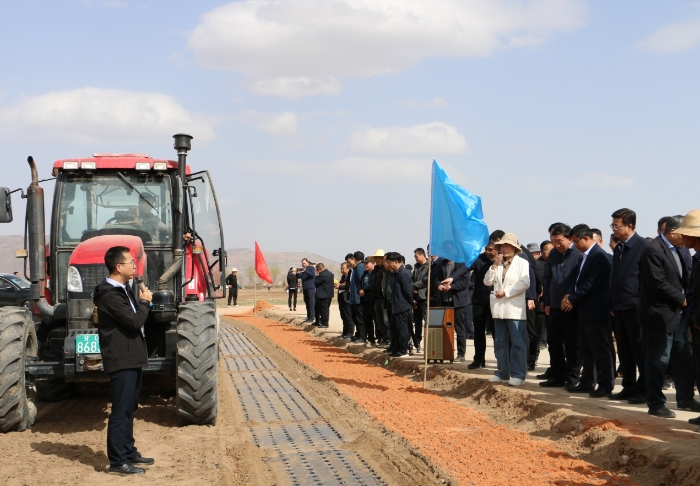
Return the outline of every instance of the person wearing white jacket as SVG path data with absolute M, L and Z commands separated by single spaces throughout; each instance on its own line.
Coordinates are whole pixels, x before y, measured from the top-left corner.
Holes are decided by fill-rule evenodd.
M 527 309 L 526 292 L 530 285 L 529 261 L 516 256 L 523 251 L 515 235 L 507 232 L 495 246 L 499 252 L 484 278 L 484 285 L 493 286 L 493 291 L 490 297 L 490 305 L 494 323 L 495 354 L 498 369 L 489 380 L 495 382 L 508 382 L 509 385 L 518 386 L 524 383 L 527 371 L 527 360 L 528 338 L 526 323 L 526 313 Z

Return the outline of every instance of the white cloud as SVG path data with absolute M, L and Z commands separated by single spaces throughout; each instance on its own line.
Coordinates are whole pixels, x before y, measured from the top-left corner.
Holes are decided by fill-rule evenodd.
M 112 143 L 117 139 L 123 144 L 139 144 L 162 141 L 179 132 L 190 133 L 197 140 L 210 140 L 216 137 L 212 121 L 188 111 L 169 95 L 87 87 L 68 91 L 56 91 L 23 99 L 12 107 L 0 109 L 0 136 L 45 141 L 84 144 L 99 144 Z
M 398 159 L 380 159 L 361 157 L 348 157 L 325 164 L 323 172 L 333 178 L 347 178 L 369 183 L 384 185 L 390 180 L 392 184 L 396 183 L 416 185 L 429 184 L 431 175 L 431 166 L 432 160 Z
M 636 45 L 641 50 L 650 52 L 675 53 L 689 50 L 700 45 L 700 17 L 683 22 L 665 25 L 645 39 Z
M 293 175 L 307 179 L 311 178 L 324 183 L 347 179 L 378 185 L 385 185 L 389 179 L 394 183 L 417 185 L 429 185 L 431 174 L 431 159 L 420 160 L 403 158 L 387 158 L 347 157 L 329 162 L 312 164 L 307 162 L 300 162 L 284 159 L 248 160 L 235 163 L 236 169 L 260 173 Z
M 255 93 L 265 95 L 273 95 L 291 99 L 297 99 L 308 96 L 321 95 L 332 95 L 342 93 L 343 89 L 342 84 L 335 78 L 331 76 L 314 78 L 302 77 L 287 77 L 268 79 L 260 79 L 255 81 L 250 84 L 250 90 Z
M 246 0 L 227 4 L 204 14 L 189 38 L 189 47 L 194 51 L 197 62 L 206 68 L 235 70 L 248 74 L 253 92 L 293 97 L 315 94 L 337 94 L 341 89 L 338 77 L 364 77 L 404 71 L 431 57 L 460 58 L 491 55 L 498 50 L 541 44 L 556 33 L 575 30 L 584 23 L 586 4 L 579 0 L 381 0 Z
M 454 154 L 467 152 L 468 148 L 465 138 L 453 127 L 440 122 L 434 122 L 410 127 L 371 128 L 365 130 L 355 131 L 350 137 L 347 147 L 350 151 L 361 154 L 414 155 L 423 154 L 433 156 L 439 154 Z
M 296 132 L 299 124 L 299 117 L 296 113 L 289 111 L 278 113 L 262 113 L 255 110 L 247 110 L 240 113 L 236 118 L 240 121 L 246 123 L 253 123 L 258 129 L 274 135 L 281 134 L 292 134 Z
M 399 105 L 410 108 L 438 108 L 447 107 L 448 103 L 440 97 L 436 96 L 431 100 L 427 102 L 422 102 L 410 99 L 400 102 Z

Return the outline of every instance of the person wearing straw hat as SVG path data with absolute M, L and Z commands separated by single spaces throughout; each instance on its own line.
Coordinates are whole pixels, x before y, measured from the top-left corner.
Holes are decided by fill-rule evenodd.
M 530 271 L 529 262 L 523 258 L 515 258 L 522 250 L 516 236 L 511 233 L 506 233 L 495 245 L 498 252 L 484 278 L 484 284 L 493 287 L 490 303 L 495 329 L 495 352 L 498 369 L 488 381 L 497 382 L 506 382 L 513 387 L 524 384 L 527 372 L 527 343 L 528 337 L 526 325 L 527 313 L 526 291 L 530 288 Z
M 228 301 L 228 307 L 231 307 L 231 302 L 233 301 L 234 306 L 238 306 L 237 304 L 238 290 L 237 273 L 237 269 L 235 267 L 231 269 L 231 274 L 226 277 L 226 284 L 229 290 Z

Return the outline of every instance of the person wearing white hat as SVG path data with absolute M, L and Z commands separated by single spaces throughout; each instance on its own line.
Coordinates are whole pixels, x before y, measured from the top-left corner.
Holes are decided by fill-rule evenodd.
M 516 236 L 511 233 L 506 233 L 495 245 L 499 252 L 484 278 L 484 285 L 494 286 L 490 301 L 495 330 L 495 352 L 498 369 L 488 381 L 499 382 L 507 382 L 512 386 L 522 385 L 525 381 L 527 370 L 527 347 L 528 337 L 526 325 L 527 313 L 526 291 L 530 288 L 530 269 L 528 260 L 516 257 L 522 250 Z
M 237 304 L 238 290 L 237 273 L 237 269 L 235 267 L 231 269 L 231 273 L 226 279 L 226 284 L 228 288 L 229 295 L 228 296 L 228 307 L 231 307 L 231 302 L 233 301 L 234 306 L 238 306 Z

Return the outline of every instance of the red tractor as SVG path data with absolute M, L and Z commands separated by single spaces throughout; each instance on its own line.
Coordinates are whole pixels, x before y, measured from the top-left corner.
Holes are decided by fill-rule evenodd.
M 89 158 L 58 160 L 53 167 L 55 186 L 49 242 L 45 241 L 44 195 L 32 157 L 28 158 L 33 180 L 23 197 L 27 199 L 25 249 L 16 256 L 25 258 L 25 274 L 31 284 L 28 307 L 0 307 L 0 431 L 22 431 L 35 423 L 36 401 L 58 401 L 72 396 L 77 382 L 108 381 L 103 369 L 97 330 L 97 312 L 92 299 L 93 289 L 108 274 L 103 257 L 108 248 L 119 245 L 128 247 L 136 263 L 136 274 L 131 285 L 137 297 L 141 280 L 153 293 L 153 305 L 144 331 L 150 360 L 143 373 L 175 376 L 178 423 L 183 424 L 215 424 L 217 413 L 219 325 L 215 299 L 225 297 L 225 247 L 217 199 L 208 171 L 192 173 L 186 162 L 192 136 L 180 134 L 174 136 L 178 161 L 155 159 L 143 154 L 96 154 Z M 0 222 L 12 222 L 11 193 L 16 192 L 0 187 Z M 32 313 L 41 315 L 35 325 Z

